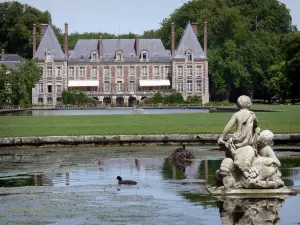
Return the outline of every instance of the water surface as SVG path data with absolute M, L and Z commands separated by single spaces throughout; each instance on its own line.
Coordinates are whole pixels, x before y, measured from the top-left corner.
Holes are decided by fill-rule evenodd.
M 195 149 L 198 153 L 198 160 L 184 170 L 177 170 L 166 158 L 167 152 L 161 152 L 148 148 L 146 155 L 141 153 L 144 149 L 134 148 L 129 148 L 119 154 L 114 155 L 110 152 L 102 150 L 94 151 L 49 150 L 28 151 L 24 150 L 19 152 L 13 151 L 0 154 L 1 163 L 0 172 L 0 212 L 1 224 L 29 223 L 34 224 L 215 224 L 231 224 L 227 221 L 232 221 L 236 224 L 277 224 L 296 224 L 300 222 L 299 210 L 300 202 L 299 196 L 292 196 L 284 200 L 279 198 L 267 199 L 216 199 L 208 194 L 205 187 L 214 183 L 214 173 L 219 168 L 221 160 L 219 156 L 213 154 L 207 155 L 202 154 L 203 146 Z M 282 158 L 282 174 L 287 185 L 296 188 L 300 188 L 300 167 L 299 158 Z M 132 179 L 139 183 L 135 186 L 117 185 L 116 176 L 121 176 L 125 179 Z M 269 221 L 260 221 L 261 214 Z

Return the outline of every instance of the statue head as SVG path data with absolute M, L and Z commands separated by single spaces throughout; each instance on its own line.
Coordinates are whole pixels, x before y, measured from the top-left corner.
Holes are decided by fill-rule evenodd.
M 245 95 L 241 95 L 237 100 L 237 105 L 239 109 L 249 109 L 252 104 L 250 97 L 249 97 Z
M 258 143 L 260 147 L 271 146 L 273 145 L 274 134 L 269 130 L 264 130 L 260 132 L 259 136 Z

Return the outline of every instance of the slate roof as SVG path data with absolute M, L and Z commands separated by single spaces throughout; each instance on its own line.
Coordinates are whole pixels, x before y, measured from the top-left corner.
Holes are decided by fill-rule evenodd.
M 120 50 L 123 52 L 124 62 L 138 62 L 140 59 L 136 57 L 135 46 L 135 39 L 103 39 L 102 44 L 103 42 L 103 55 L 101 59 L 102 62 L 113 62 L 115 58 L 116 51 Z M 140 52 L 143 50 L 147 50 L 150 63 L 151 62 L 163 62 L 170 61 L 171 57 L 170 51 L 165 49 L 160 39 L 140 39 L 140 47 L 139 45 Z M 98 39 L 80 39 L 77 43 L 69 58 L 69 62 L 90 62 L 91 54 L 93 50 L 99 51 L 99 46 Z M 83 55 L 83 59 L 81 58 Z
M 194 59 L 202 59 L 206 58 L 206 57 L 202 48 L 199 42 L 195 33 L 194 32 L 192 27 L 190 23 L 188 23 L 182 36 L 181 37 L 180 41 L 174 55 L 174 59 L 183 59 L 187 56 L 185 54 L 188 49 L 190 49 L 192 50 Z
M 59 61 L 67 60 L 67 58 L 62 50 L 61 46 L 51 25 L 48 25 L 48 26 L 44 35 L 38 48 L 34 57 L 38 58 L 38 60 L 45 60 L 46 54 L 45 54 L 47 50 L 52 50 L 53 52 L 53 54 L 54 60 Z
M 18 66 L 21 62 L 22 61 L 22 57 L 17 54 L 6 54 L 4 59 L 3 61 L 0 55 L 0 65 L 3 64 L 5 64 L 8 69 L 13 69 Z

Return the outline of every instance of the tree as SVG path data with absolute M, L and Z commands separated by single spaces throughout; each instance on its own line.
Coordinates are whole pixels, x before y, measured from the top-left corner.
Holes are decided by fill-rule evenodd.
M 21 56 L 25 58 L 32 58 L 32 26 L 35 22 L 39 33 L 40 26 L 39 25 L 43 23 L 51 23 L 51 17 L 48 11 L 43 12 L 37 9 L 26 4 L 22 5 L 17 1 L 12 1 L 8 2 L 0 3 L 0 41 L 0 48 L 6 49 L 6 52 L 13 53 L 17 53 Z
M 32 60 L 28 60 L 24 59 L 19 66 L 11 70 L 7 70 L 4 65 L 1 66 L 0 79 L 0 104 L 6 104 L 10 103 L 11 104 L 16 105 L 20 104 L 20 101 L 24 101 L 25 104 L 30 104 L 31 98 L 31 92 L 36 83 L 40 80 L 41 76 L 41 72 L 36 63 L 36 61 Z
M 285 73 L 285 68 L 286 66 L 284 61 L 280 63 L 272 66 L 269 69 L 269 77 L 270 77 L 266 82 L 266 86 L 269 92 L 270 96 L 276 95 L 276 94 L 280 95 L 280 96 L 284 103 L 285 101 L 285 100 L 289 95 L 290 91 L 291 83 L 287 77 Z
M 198 31 L 203 30 L 203 22 L 207 21 L 209 25 L 208 36 L 208 41 L 209 75 L 212 81 L 211 85 L 212 97 L 223 96 L 228 99 L 232 96 L 232 100 L 241 94 L 247 94 L 251 96 L 260 98 L 265 96 L 265 82 L 269 67 L 279 63 L 283 60 L 283 56 L 280 51 L 280 42 L 282 35 L 294 30 L 294 26 L 292 26 L 290 13 L 286 6 L 277 0 L 267 0 L 262 2 L 259 0 L 243 1 L 239 0 L 193 0 L 186 3 L 172 13 L 169 18 L 163 20 L 162 26 L 159 30 L 151 33 L 160 34 L 164 44 L 167 48 L 171 49 L 171 23 L 174 22 L 176 26 L 176 43 L 178 43 L 182 33 L 188 21 L 194 22 L 198 22 Z M 203 43 L 203 32 L 198 32 L 199 43 Z
M 300 84 L 300 32 L 296 32 L 294 33 L 290 33 L 286 35 L 283 39 L 283 42 L 282 46 L 285 57 L 286 65 L 286 70 L 287 76 L 291 83 L 292 83 L 291 88 L 291 96 L 293 99 L 298 98 L 300 97 L 300 92 L 299 88 Z

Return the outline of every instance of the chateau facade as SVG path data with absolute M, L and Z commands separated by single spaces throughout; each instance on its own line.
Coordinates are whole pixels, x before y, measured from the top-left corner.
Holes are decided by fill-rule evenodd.
M 74 49 L 69 51 L 68 46 L 68 24 L 65 24 L 64 51 L 60 45 L 51 25 L 42 24 L 41 31 L 41 41 L 36 51 L 36 24 L 33 25 L 33 56 L 38 59 L 38 64 L 42 69 L 43 73 L 41 79 L 32 90 L 32 103 L 43 105 L 55 105 L 62 102 L 62 90 L 83 90 L 88 96 L 107 104 L 114 104 L 118 106 L 131 106 L 135 100 L 141 100 L 152 95 L 158 91 L 166 91 L 171 89 L 175 89 L 181 93 L 185 99 L 191 96 L 197 95 L 202 97 L 204 103 L 209 102 L 208 66 L 206 54 L 207 52 L 207 25 L 205 22 L 204 39 L 204 51 L 197 38 L 197 24 L 192 24 L 188 23 L 176 49 L 175 48 L 175 31 L 174 24 L 172 24 L 171 34 L 172 38 L 172 47 L 171 51 L 165 49 L 160 39 L 142 39 L 138 36 L 134 39 L 102 39 L 101 35 L 98 39 L 82 39 L 78 41 Z

